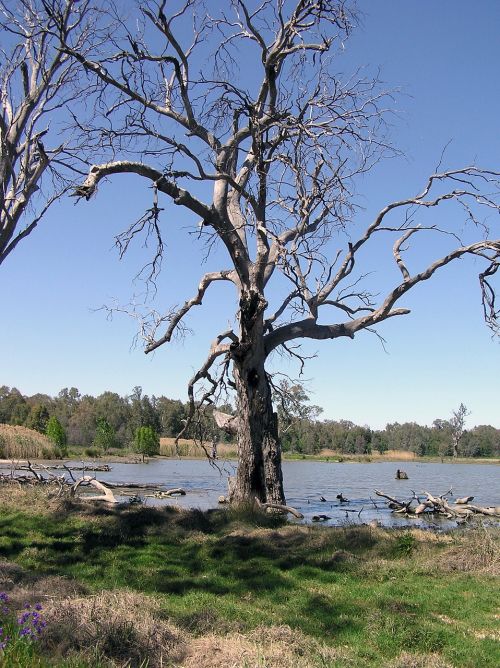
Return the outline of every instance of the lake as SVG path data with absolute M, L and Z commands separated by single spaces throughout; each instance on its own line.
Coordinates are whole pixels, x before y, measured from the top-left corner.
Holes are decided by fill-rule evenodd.
M 453 492 L 450 498 L 473 495 L 478 506 L 500 505 L 500 479 L 498 466 L 488 464 L 420 463 L 416 462 L 340 463 L 305 461 L 284 461 L 283 466 L 284 483 L 287 503 L 303 513 L 308 523 L 316 513 L 331 516 L 330 524 L 369 522 L 374 519 L 386 526 L 410 525 L 415 526 L 450 526 L 455 523 L 444 523 L 432 516 L 416 520 L 399 517 L 388 510 L 384 502 L 374 494 L 375 488 L 402 500 L 411 498 L 413 489 L 419 496 L 425 490 L 434 495 L 445 494 L 451 487 Z M 141 464 L 112 463 L 110 472 L 97 473 L 97 478 L 105 482 L 137 482 L 157 484 L 170 488 L 182 487 L 186 492 L 186 497 L 177 497 L 165 503 L 181 507 L 206 509 L 217 507 L 218 496 L 227 494 L 227 476 L 236 474 L 236 462 L 217 462 L 217 468 L 205 460 L 152 459 L 149 463 Z M 395 480 L 396 468 L 403 468 L 408 474 L 409 480 Z M 340 505 L 335 496 L 341 492 L 351 502 Z M 155 505 L 166 502 L 145 498 L 146 505 Z M 319 501 L 322 495 L 327 502 Z

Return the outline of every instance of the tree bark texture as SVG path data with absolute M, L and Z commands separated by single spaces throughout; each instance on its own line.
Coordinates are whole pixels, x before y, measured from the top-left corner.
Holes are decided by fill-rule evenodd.
M 240 336 L 238 341 L 232 348 L 233 370 L 237 396 L 237 407 L 239 423 L 238 438 L 238 455 L 239 461 L 235 486 L 230 501 L 238 503 L 255 499 L 262 503 L 286 504 L 281 467 L 281 448 L 279 439 L 277 414 L 273 410 L 271 389 L 265 369 L 266 356 L 263 343 L 263 314 L 266 304 L 264 298 L 256 291 L 250 291 L 243 294 L 240 300 Z

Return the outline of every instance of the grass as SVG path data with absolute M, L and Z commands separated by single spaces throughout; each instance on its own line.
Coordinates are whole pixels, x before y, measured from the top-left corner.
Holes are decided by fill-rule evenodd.
M 4 424 L 0 424 L 0 459 L 28 459 L 43 458 L 50 459 L 55 457 L 56 449 L 52 441 L 44 435 L 34 430 L 21 426 L 15 426 Z
M 0 516 L 0 585 L 20 602 L 28 595 L 42 599 L 48 623 L 46 635 L 25 659 L 20 651 L 7 665 L 114 666 L 176 666 L 186 668 L 217 668 L 221 666 L 288 668 L 388 666 L 394 668 L 496 667 L 500 662 L 498 626 L 498 530 L 482 528 L 439 535 L 418 530 L 390 531 L 364 526 L 327 527 L 288 525 L 279 517 L 229 509 L 209 512 L 145 508 L 94 508 L 48 499 L 43 492 L 3 487 Z

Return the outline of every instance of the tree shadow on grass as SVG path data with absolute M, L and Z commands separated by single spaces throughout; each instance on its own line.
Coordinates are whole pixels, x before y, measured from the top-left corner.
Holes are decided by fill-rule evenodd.
M 298 603 L 293 613 L 286 612 L 286 623 L 318 636 L 338 632 L 357 625 L 355 610 L 341 609 L 327 598 L 309 594 L 310 583 L 327 585 L 335 580 L 338 572 L 357 568 L 357 560 L 348 549 L 363 551 L 377 545 L 373 534 L 357 529 L 336 531 L 287 526 L 283 531 L 276 527 L 283 520 L 259 514 L 245 516 L 243 520 L 231 512 L 178 511 L 174 508 L 100 507 L 69 512 L 69 508 L 43 518 L 25 514 L 20 526 L 17 517 L 5 518 L 2 524 L 6 538 L 0 545 L 0 556 L 24 563 L 26 547 L 39 548 L 40 554 L 31 549 L 29 559 L 30 567 L 42 575 L 70 575 L 94 588 L 126 587 L 153 594 L 168 594 L 182 597 L 191 593 L 202 592 L 218 597 L 230 597 L 233 601 L 256 597 L 265 608 L 277 601 L 287 602 L 294 596 Z M 22 531 L 30 537 L 23 540 Z

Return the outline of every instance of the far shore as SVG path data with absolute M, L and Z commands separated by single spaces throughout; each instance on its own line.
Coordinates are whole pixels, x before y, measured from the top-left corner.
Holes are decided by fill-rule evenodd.
M 331 463 L 378 463 L 387 462 L 403 464 L 415 463 L 477 464 L 500 465 L 500 458 L 460 458 L 432 456 L 419 457 L 408 452 L 389 451 L 383 454 L 344 454 L 327 450 L 314 455 L 306 455 L 298 453 L 283 453 L 283 461 L 305 461 Z M 141 456 L 129 451 L 123 451 L 123 454 L 115 451 L 97 457 L 90 457 L 83 452 L 71 452 L 63 459 L 42 459 L 38 458 L 22 459 L 0 459 L 0 468 L 9 468 L 13 462 L 18 465 L 25 465 L 29 462 L 47 466 L 58 465 L 68 462 L 92 462 L 122 464 L 143 464 Z M 186 460 L 202 460 L 207 459 L 207 455 L 197 447 L 198 453 L 193 446 L 188 453 L 178 455 L 174 452 L 167 455 L 161 454 L 154 457 L 146 458 L 145 463 L 151 463 L 157 460 L 181 459 Z M 217 459 L 221 461 L 230 460 L 236 461 L 237 457 L 233 447 L 226 445 L 219 449 Z

